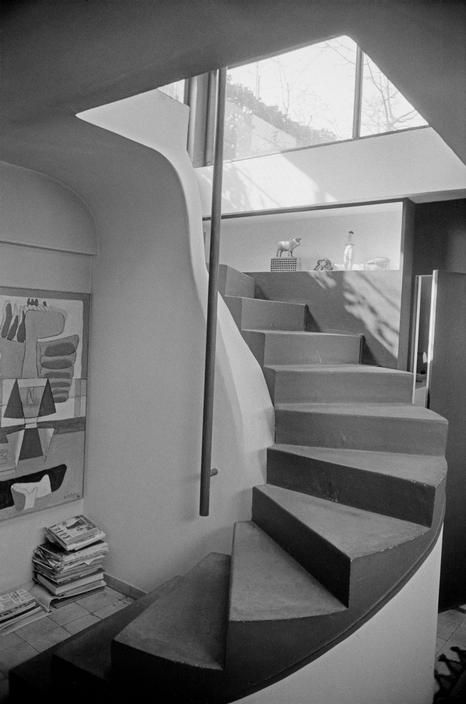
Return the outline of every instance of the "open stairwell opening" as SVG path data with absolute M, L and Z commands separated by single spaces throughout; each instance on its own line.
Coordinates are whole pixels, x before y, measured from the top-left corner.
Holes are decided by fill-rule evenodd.
M 24 701 L 25 696 L 43 694 L 51 701 L 62 701 L 64 693 L 73 700 L 128 701 L 137 687 L 152 687 L 157 701 L 190 704 L 224 704 L 248 697 L 280 681 L 331 650 L 371 619 L 416 573 L 436 543 L 441 528 L 444 510 L 446 421 L 436 413 L 411 404 L 412 375 L 402 371 L 361 364 L 361 335 L 310 331 L 309 312 L 304 305 L 256 298 L 253 278 L 223 267 L 221 278 L 224 299 L 245 340 L 263 370 L 275 408 L 275 444 L 267 450 L 267 483 L 252 489 L 252 520 L 235 524 L 231 556 L 212 552 L 184 576 L 177 576 L 127 608 L 11 671 L 10 681 L 12 701 Z M 396 701 L 384 696 L 379 701 Z

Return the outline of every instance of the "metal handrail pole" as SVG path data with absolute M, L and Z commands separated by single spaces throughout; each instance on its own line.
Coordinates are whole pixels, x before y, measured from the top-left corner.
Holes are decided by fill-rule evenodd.
M 222 194 L 223 156 L 225 101 L 226 77 L 226 68 L 218 69 L 215 153 L 213 175 L 210 243 L 209 262 L 209 278 L 207 312 L 203 415 L 201 465 L 200 500 L 200 516 L 209 516 L 211 467 L 215 370 L 218 287 Z

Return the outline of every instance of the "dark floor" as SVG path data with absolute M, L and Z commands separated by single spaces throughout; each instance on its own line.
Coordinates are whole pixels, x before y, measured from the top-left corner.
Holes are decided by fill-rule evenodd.
M 466 604 L 441 612 L 438 617 L 436 659 L 436 672 L 441 675 L 449 675 L 449 669 L 446 663 L 439 659 L 443 654 L 450 660 L 458 661 L 458 654 L 451 650 L 452 647 L 458 647 L 466 651 Z M 438 683 L 435 690 L 439 689 Z
M 48 615 L 7 635 L 0 635 L 0 704 L 6 701 L 8 692 L 8 673 L 9 669 L 92 624 L 122 608 L 133 600 L 109 587 L 62 607 L 54 610 Z M 466 649 L 466 604 L 440 613 L 438 619 L 437 642 L 437 659 L 444 652 L 450 659 L 456 655 L 450 650 L 453 645 Z M 442 674 L 449 674 L 446 664 L 437 660 L 435 669 Z
M 107 586 L 102 590 L 62 607 L 55 609 L 47 615 L 6 635 L 0 635 L 0 703 L 7 701 L 8 689 L 8 673 L 9 669 L 34 656 L 73 634 L 106 617 L 124 607 L 133 600 Z

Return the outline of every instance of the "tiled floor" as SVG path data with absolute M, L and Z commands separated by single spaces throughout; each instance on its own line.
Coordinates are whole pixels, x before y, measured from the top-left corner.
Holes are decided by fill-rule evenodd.
M 53 610 L 50 614 L 7 635 L 0 635 L 0 704 L 7 701 L 8 691 L 8 673 L 9 669 L 81 630 L 131 603 L 132 599 L 107 586 L 102 590 L 60 608 Z
M 21 628 L 14 632 L 0 637 L 0 704 L 7 701 L 8 689 L 8 670 L 31 657 L 118 610 L 131 603 L 132 599 L 109 587 L 101 591 L 55 610 L 45 617 Z M 438 618 L 437 641 L 437 659 L 443 652 L 450 658 L 456 657 L 450 649 L 453 645 L 466 649 L 466 604 L 441 613 Z M 440 674 L 449 674 L 446 664 L 437 660 L 436 669 Z
M 449 659 L 458 660 L 457 655 L 450 649 L 455 646 L 466 649 L 466 604 L 457 607 L 440 613 L 438 617 L 437 638 L 437 645 L 436 652 L 437 656 L 436 669 L 437 673 L 441 675 L 449 675 L 449 670 L 445 663 L 437 659 L 444 653 Z

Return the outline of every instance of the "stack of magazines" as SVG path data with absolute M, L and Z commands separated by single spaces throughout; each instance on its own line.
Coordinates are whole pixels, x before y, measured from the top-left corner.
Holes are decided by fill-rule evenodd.
M 4 594 L 0 596 L 0 634 L 4 634 L 12 631 L 46 614 L 38 601 L 29 591 L 24 588 L 20 588 Z
M 104 532 L 85 516 L 80 515 L 46 528 L 45 532 L 46 542 L 38 546 L 33 553 L 33 580 L 43 587 L 53 598 L 54 602 L 72 598 L 105 586 L 103 563 L 109 549 Z M 38 590 L 33 590 L 34 595 Z

